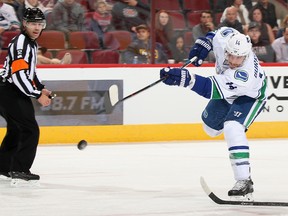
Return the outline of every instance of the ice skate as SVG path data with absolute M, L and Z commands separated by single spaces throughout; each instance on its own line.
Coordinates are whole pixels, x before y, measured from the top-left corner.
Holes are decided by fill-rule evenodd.
M 23 172 L 14 171 L 10 172 L 10 174 L 12 179 L 11 182 L 11 186 L 14 187 L 31 186 L 39 186 L 40 184 L 39 185 L 40 176 L 35 174 L 33 174 L 30 172 Z
M 11 177 L 9 173 L 7 172 L 1 172 L 0 170 L 0 180 L 11 180 Z
M 228 196 L 230 196 L 231 200 L 244 201 L 253 201 L 253 197 L 252 194 L 254 191 L 253 186 L 253 182 L 251 179 L 248 179 L 244 180 L 239 180 L 237 181 L 232 189 L 228 191 Z

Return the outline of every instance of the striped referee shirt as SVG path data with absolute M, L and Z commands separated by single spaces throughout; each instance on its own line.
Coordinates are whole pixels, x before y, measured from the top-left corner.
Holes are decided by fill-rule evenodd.
M 40 80 L 37 76 L 36 71 L 37 57 L 38 45 L 35 40 L 31 40 L 29 36 L 23 32 L 12 39 L 8 47 L 8 54 L 4 63 L 3 69 L 5 70 L 1 72 L 2 80 L 6 80 L 11 83 L 16 85 L 24 94 L 30 97 L 33 97 L 38 99 L 41 95 L 41 91 L 44 87 Z

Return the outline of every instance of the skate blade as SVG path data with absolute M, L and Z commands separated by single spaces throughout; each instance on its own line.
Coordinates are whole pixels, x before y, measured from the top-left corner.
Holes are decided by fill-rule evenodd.
M 40 187 L 40 183 L 39 180 L 31 180 L 27 181 L 22 179 L 12 179 L 11 182 L 11 187 Z
M 241 196 L 230 196 L 230 200 L 233 201 L 242 201 L 253 202 L 254 200 L 252 193 L 248 193 L 248 194 Z

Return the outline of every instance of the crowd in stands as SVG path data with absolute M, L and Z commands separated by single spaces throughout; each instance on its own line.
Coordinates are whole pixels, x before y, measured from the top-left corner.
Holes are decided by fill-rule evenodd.
M 278 11 L 279 7 L 275 7 L 275 2 L 267 0 L 203 0 L 199 1 L 193 0 L 168 0 L 162 1 L 154 0 L 0 0 L 0 43 L 2 51 L 0 58 L 0 65 L 3 63 L 10 38 L 21 30 L 21 22 L 24 9 L 28 7 L 36 7 L 42 10 L 46 17 L 47 26 L 37 42 L 40 44 L 38 63 L 43 64 L 111 63 L 137 64 L 162 63 L 168 63 L 168 59 L 174 59 L 175 63 L 182 63 L 186 61 L 189 50 L 197 38 L 205 35 L 210 31 L 216 30 L 223 26 L 233 27 L 240 32 L 250 36 L 253 46 L 253 50 L 261 62 L 288 62 L 288 15 L 282 17 Z M 216 59 L 211 51 L 205 62 L 213 63 Z M 288 1 L 278 0 L 278 3 L 287 10 Z M 151 5 L 151 1 L 156 8 L 152 17 Z M 45 32 L 50 32 L 50 36 L 46 36 Z

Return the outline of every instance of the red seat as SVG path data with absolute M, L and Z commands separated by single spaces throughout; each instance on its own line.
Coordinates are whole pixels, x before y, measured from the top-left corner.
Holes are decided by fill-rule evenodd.
M 119 30 L 115 31 L 111 31 L 107 34 L 112 34 L 117 40 L 120 46 L 119 46 L 118 50 L 122 51 L 126 49 L 132 41 L 132 37 L 130 32 L 122 30 Z
M 1 50 L 0 53 L 0 64 L 3 65 L 6 59 L 6 57 L 8 53 L 8 51 L 6 50 Z
M 71 48 L 82 49 L 100 49 L 99 39 L 97 34 L 95 32 L 91 31 L 78 31 L 76 32 L 71 32 L 69 35 L 69 44 Z
M 117 51 L 109 50 L 102 50 L 100 51 L 96 51 L 92 52 L 91 59 L 91 63 L 94 64 L 118 64 L 119 62 L 119 58 L 120 56 L 118 52 Z
M 202 0 L 198 1 L 194 0 L 184 0 L 183 5 L 184 5 L 184 9 L 187 10 L 196 11 L 211 10 L 211 9 L 210 5 L 209 0 Z
M 113 35 L 115 34 L 108 32 L 106 32 L 104 36 L 104 45 L 106 49 L 117 50 L 121 49 L 120 48 L 120 44 L 116 37 L 116 36 Z
M 19 34 L 21 32 L 17 31 L 4 31 L 1 35 L 2 44 L 2 48 L 3 48 L 7 49 L 9 44 L 13 38 Z
M 169 14 L 173 22 L 174 31 L 175 30 L 183 30 L 187 29 L 186 26 L 185 18 L 182 12 L 174 11 L 169 11 Z
M 187 20 L 188 26 L 189 28 L 193 28 L 196 25 L 200 23 L 201 13 L 202 12 L 188 12 L 186 16 L 187 16 Z
M 181 8 L 178 0 L 156 0 L 155 3 L 155 7 L 156 9 L 165 10 L 179 10 L 177 11 L 181 10 Z
M 59 50 L 56 56 L 56 58 L 61 59 L 62 59 L 65 54 L 65 53 L 69 52 L 70 53 L 72 57 L 72 61 L 71 64 L 88 64 L 89 62 L 88 57 L 85 51 L 79 50 L 61 50 L 60 52 Z
M 38 37 L 37 41 L 39 45 L 39 46 L 44 47 L 48 49 L 65 49 L 66 40 L 65 39 L 65 35 L 63 32 L 59 31 L 49 30 L 45 30 L 47 31 L 43 31 L 39 38 Z

